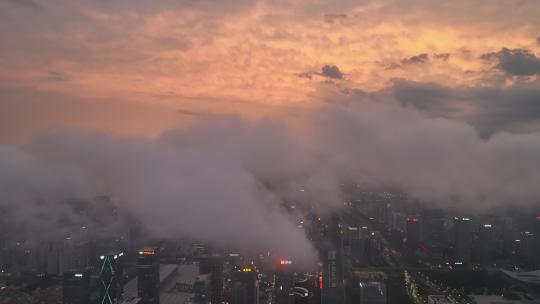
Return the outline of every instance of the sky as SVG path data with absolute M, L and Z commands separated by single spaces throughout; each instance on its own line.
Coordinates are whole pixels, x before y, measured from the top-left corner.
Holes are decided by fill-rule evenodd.
M 308 240 L 296 227 L 295 219 L 281 208 L 284 201 L 309 202 L 325 213 L 341 209 L 343 201 L 340 184 L 353 181 L 368 187 L 390 186 L 406 192 L 415 201 L 463 213 L 488 213 L 504 207 L 538 207 L 540 197 L 540 59 L 540 3 L 536 0 L 415 0 L 332 0 L 261 1 L 251 0 L 164 0 L 160 1 L 126 0 L 0 0 L 0 194 L 0 209 L 12 222 L 27 222 L 42 231 L 55 226 L 58 219 L 48 213 L 50 203 L 74 198 L 87 199 L 97 194 L 111 194 L 123 207 L 161 236 L 180 235 L 246 249 L 283 251 L 312 262 L 317 259 Z
M 91 1 L 1 0 L 0 5 L 0 99 L 1 142 L 21 142 L 46 129 L 66 127 L 104 131 L 132 135 L 154 135 L 182 123 L 199 113 L 238 113 L 250 117 L 281 115 L 292 108 L 302 108 L 325 97 L 330 93 L 373 92 L 395 87 L 395 80 L 409 80 L 413 87 L 437 85 L 448 91 L 475 94 L 479 90 L 504 89 L 536 82 L 540 68 L 540 20 L 540 6 L 536 0 L 445 1 L 411 0 L 354 1 L 350 0 L 325 1 L 321 0 L 277 1 L 235 0 Z M 451 106 L 455 115 L 469 116 L 472 109 L 466 104 Z

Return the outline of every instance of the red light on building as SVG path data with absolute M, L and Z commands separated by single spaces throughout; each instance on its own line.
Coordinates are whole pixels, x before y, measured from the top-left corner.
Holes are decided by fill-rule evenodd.
M 409 217 L 408 219 L 407 217 L 407 222 L 412 223 L 419 223 L 419 219 L 416 217 Z
M 156 253 L 153 251 L 143 251 L 142 254 L 145 255 L 153 255 Z
M 536 215 L 536 220 L 539 221 L 540 221 L 540 215 L 538 215 L 537 217 Z
M 323 280 L 322 273 L 319 273 L 319 288 L 322 289 L 323 287 Z
M 282 265 L 291 265 L 292 263 L 292 261 L 290 260 L 283 260 L 283 259 L 279 261 L 279 264 Z

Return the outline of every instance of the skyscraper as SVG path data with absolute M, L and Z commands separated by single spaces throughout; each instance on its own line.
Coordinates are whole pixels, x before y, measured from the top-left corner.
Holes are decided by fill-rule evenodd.
M 420 243 L 422 240 L 422 228 L 420 218 L 419 216 L 411 216 L 407 218 L 406 228 L 407 236 L 407 243 L 410 248 L 415 250 L 419 248 Z
M 466 217 L 454 217 L 454 230 L 455 234 L 454 249 L 454 256 L 456 262 L 460 262 L 466 264 L 470 264 L 471 258 L 471 249 L 472 245 L 471 232 L 471 227 L 470 218 Z
M 200 258 L 200 275 L 208 274 L 210 277 L 211 290 L 210 294 L 211 302 L 213 304 L 219 304 L 223 299 L 223 262 L 221 257 L 214 255 L 205 255 Z
M 123 252 L 118 254 L 109 254 L 100 256 L 100 261 L 99 284 L 100 294 L 98 304 L 116 304 L 122 299 L 123 277 L 123 269 L 121 261 L 123 256 Z
M 138 297 L 141 298 L 141 304 L 159 304 L 160 300 L 160 289 L 159 282 L 160 284 L 159 252 L 159 248 L 154 247 L 152 248 L 145 248 L 139 251 L 137 259 L 138 293 Z
M 90 274 L 88 271 L 84 272 L 70 271 L 65 271 L 62 277 L 62 283 L 63 285 L 62 290 L 63 304 L 90 304 Z
M 258 283 L 257 272 L 251 267 L 244 267 L 234 274 L 233 281 L 233 288 L 232 293 L 231 304 L 259 304 L 259 288 Z
M 482 265 L 488 265 L 492 264 L 493 260 L 493 250 L 494 252 L 493 243 L 494 235 L 493 231 L 492 224 L 481 224 L 478 230 L 478 240 L 476 245 L 477 249 L 477 260 L 479 260 Z
M 328 226 L 325 230 L 325 236 L 329 242 L 322 247 L 323 267 L 323 278 L 322 301 L 323 304 L 341 304 L 345 302 L 345 291 L 343 282 L 344 278 L 343 263 L 343 244 L 340 220 L 338 216 L 335 213 L 332 217 Z

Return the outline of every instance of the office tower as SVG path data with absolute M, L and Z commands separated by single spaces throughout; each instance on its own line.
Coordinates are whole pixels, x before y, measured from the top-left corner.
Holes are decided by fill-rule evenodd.
M 294 275 L 291 269 L 290 270 L 288 264 L 284 263 L 282 264 L 280 263 L 277 268 L 275 274 L 274 296 L 277 303 L 282 304 L 294 304 L 294 298 L 289 295 L 290 290 L 294 287 Z
M 493 254 L 492 254 L 494 250 L 493 246 L 494 240 L 494 236 L 492 224 L 481 224 L 478 231 L 477 254 L 477 258 L 482 265 L 489 265 L 493 263 Z
M 204 255 L 199 258 L 200 264 L 200 275 L 208 274 L 210 278 L 210 292 L 211 304 L 219 304 L 223 299 L 223 262 L 221 257 L 216 255 Z
M 150 248 L 145 248 L 139 251 L 137 259 L 138 293 L 138 297 L 141 298 L 141 304 L 159 304 L 160 300 L 160 283 L 159 248 L 154 247 Z
M 470 218 L 466 217 L 454 217 L 454 230 L 455 234 L 454 247 L 454 253 L 455 261 L 458 263 L 470 264 L 471 256 L 471 248 L 472 244 L 471 235 L 471 227 Z
M 249 267 L 244 267 L 234 274 L 233 281 L 233 286 L 232 291 L 231 304 L 259 304 L 259 287 L 258 283 L 257 272 L 253 268 Z
M 325 230 L 325 238 L 330 242 L 322 248 L 323 266 L 323 279 L 322 302 L 324 304 L 343 304 L 345 301 L 345 291 L 343 281 L 344 277 L 343 266 L 343 244 L 341 226 L 338 215 L 333 215 L 328 226 Z
M 123 283 L 123 266 L 121 262 L 124 253 L 119 253 L 117 254 L 109 254 L 100 256 L 99 285 L 100 292 L 98 304 L 118 304 L 122 297 Z
M 196 279 L 193 286 L 194 300 L 195 304 L 207 304 L 211 298 L 210 294 L 211 286 L 210 275 L 206 274 L 204 275 L 199 275 Z
M 90 275 L 89 271 L 84 272 L 70 271 L 65 271 L 62 277 L 62 282 L 63 286 L 62 290 L 63 300 L 63 304 L 90 304 Z
M 419 248 L 419 246 L 422 240 L 422 228 L 420 218 L 419 216 L 411 216 L 407 218 L 406 228 L 407 236 L 407 243 L 410 248 L 415 250 Z
M 60 254 L 62 243 L 59 241 L 55 240 L 51 240 L 46 243 L 47 267 L 47 274 L 52 275 L 56 275 L 60 274 Z

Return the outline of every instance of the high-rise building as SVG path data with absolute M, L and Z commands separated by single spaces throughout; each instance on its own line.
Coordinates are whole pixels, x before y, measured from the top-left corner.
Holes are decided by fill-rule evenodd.
M 244 267 L 234 274 L 231 302 L 231 304 L 259 304 L 259 284 L 257 276 L 257 272 L 251 267 Z
M 477 260 L 483 265 L 489 265 L 493 263 L 493 258 L 494 244 L 493 246 L 494 240 L 494 235 L 493 228 L 492 224 L 481 224 L 478 230 L 478 239 L 476 247 L 477 247 Z
M 411 249 L 417 249 L 419 246 L 422 240 L 422 228 L 420 218 L 419 216 L 411 216 L 407 218 L 406 228 L 407 238 L 407 243 Z
M 323 278 L 322 301 L 323 304 L 343 304 L 345 301 L 343 251 L 343 244 L 341 226 L 339 217 L 337 215 L 333 215 L 328 226 L 324 231 L 326 239 L 330 242 L 322 249 L 323 265 Z
M 90 275 L 89 271 L 82 272 L 72 271 L 67 271 L 63 273 L 62 280 L 62 288 L 63 304 L 90 304 Z
M 210 279 L 210 298 L 211 304 L 219 304 L 223 299 L 223 261 L 221 256 L 213 255 L 204 255 L 199 258 L 200 266 L 199 264 L 200 274 L 203 275 L 208 274 Z
M 100 256 L 99 284 L 100 294 L 98 304 L 118 304 L 122 298 L 123 282 L 123 266 L 121 262 L 124 254 L 122 253 L 113 253 Z
M 150 248 L 144 248 L 138 252 L 137 263 L 137 269 L 138 283 L 137 287 L 138 293 L 138 297 L 141 298 L 141 304 L 159 304 L 160 300 L 160 283 L 159 248 L 155 247 Z
M 456 262 L 459 263 L 470 264 L 471 258 L 471 249 L 472 245 L 471 230 L 471 222 L 470 218 L 466 217 L 454 217 L 454 230 L 455 234 L 454 247 L 454 257 Z
M 46 249 L 47 269 L 47 273 L 50 275 L 56 275 L 60 274 L 60 254 L 61 242 L 60 242 L 56 240 L 51 240 L 46 243 Z
M 294 304 L 294 298 L 289 294 L 290 290 L 294 287 L 294 276 L 292 271 L 288 267 L 289 264 L 284 263 L 279 265 L 280 266 L 276 269 L 275 276 L 274 295 L 276 303 L 290 304 Z M 285 262 L 289 262 L 284 260 L 283 260 Z

